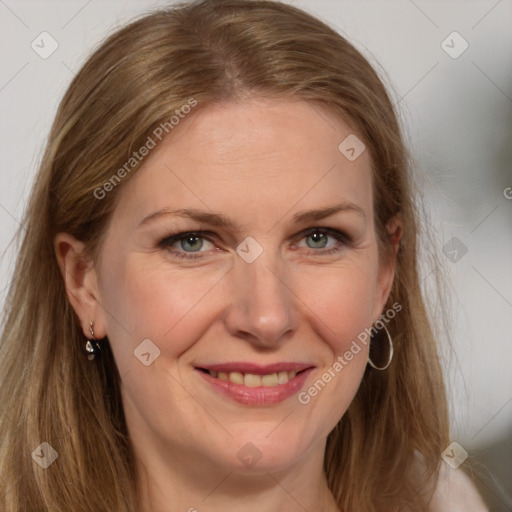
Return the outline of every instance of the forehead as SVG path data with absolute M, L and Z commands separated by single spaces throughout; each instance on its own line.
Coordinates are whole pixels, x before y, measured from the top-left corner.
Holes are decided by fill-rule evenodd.
M 178 207 L 202 208 L 241 216 L 246 213 L 253 220 L 274 216 L 278 217 L 301 209 L 316 208 L 326 203 L 336 203 L 342 200 L 358 203 L 371 216 L 371 160 L 366 150 L 353 160 L 353 152 L 346 153 L 347 142 L 358 154 L 362 148 L 354 132 L 346 122 L 314 104 L 303 101 L 254 99 L 241 103 L 225 103 L 212 105 L 198 110 L 181 121 L 168 137 L 162 140 L 144 160 L 141 167 L 123 186 L 118 207 L 131 218 L 142 217 L 159 208 Z

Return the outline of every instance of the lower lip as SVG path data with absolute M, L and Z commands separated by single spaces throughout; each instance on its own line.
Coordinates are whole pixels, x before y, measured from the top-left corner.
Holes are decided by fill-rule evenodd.
M 260 386 L 256 387 L 250 387 L 218 379 L 203 371 L 197 370 L 206 381 L 214 387 L 217 391 L 239 403 L 246 405 L 257 406 L 267 406 L 277 404 L 298 393 L 313 368 L 308 368 L 294 377 L 286 383 L 271 387 Z

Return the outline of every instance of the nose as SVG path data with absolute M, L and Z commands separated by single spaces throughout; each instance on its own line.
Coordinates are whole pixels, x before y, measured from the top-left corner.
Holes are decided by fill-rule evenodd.
M 250 264 L 240 259 L 236 262 L 235 267 L 230 273 L 230 281 L 229 286 L 231 299 L 225 319 L 226 327 L 232 336 L 242 338 L 262 348 L 275 346 L 287 338 L 296 330 L 298 319 L 296 304 L 296 298 L 289 283 L 290 279 L 285 264 L 276 257 L 272 258 L 262 256 Z

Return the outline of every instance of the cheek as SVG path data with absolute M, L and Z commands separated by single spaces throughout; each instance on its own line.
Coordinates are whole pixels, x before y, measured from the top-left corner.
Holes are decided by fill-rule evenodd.
M 358 335 L 370 326 L 374 307 L 376 286 L 376 273 L 370 258 L 357 265 L 347 265 L 343 267 L 326 269 L 315 273 L 303 275 L 296 280 L 301 283 L 299 296 L 306 306 L 305 311 L 309 310 L 310 323 L 316 326 L 323 339 L 327 341 L 333 353 L 338 354 L 345 352 Z
M 149 339 L 164 354 L 170 357 L 170 362 L 189 348 L 200 336 L 207 317 L 215 301 L 215 286 L 224 275 L 219 270 L 208 272 L 194 272 L 187 269 L 173 268 L 163 263 L 141 265 L 136 256 L 119 263 L 111 264 L 102 281 L 102 297 L 107 315 L 107 332 L 118 364 L 133 364 L 133 359 L 126 359 L 125 354 L 132 355 L 143 340 Z
M 180 365 L 181 357 L 200 339 L 213 321 L 215 305 L 219 301 L 215 294 L 217 285 L 225 273 L 221 271 L 202 272 L 199 279 L 197 271 L 192 273 L 186 269 L 170 269 L 170 265 L 158 263 L 140 265 L 136 257 L 110 266 L 110 270 L 103 280 L 102 296 L 107 314 L 107 332 L 116 363 L 121 377 L 125 411 L 131 429 L 146 429 L 151 424 L 150 430 L 166 432 L 165 436 L 170 440 L 178 431 L 181 443 L 185 441 L 182 421 L 184 417 L 201 415 L 195 409 L 195 402 L 191 402 L 187 387 L 181 384 Z M 151 363 L 145 367 L 142 354 L 150 352 Z M 162 414 L 163 410 L 173 411 L 178 409 L 183 413 L 170 415 Z
M 348 265 L 343 268 L 324 270 L 321 275 L 311 276 L 302 280 L 301 296 L 309 311 L 309 324 L 315 327 L 316 333 L 324 343 L 317 345 L 319 353 L 323 354 L 322 360 L 324 364 L 319 370 L 314 379 L 298 396 L 299 402 L 312 414 L 322 418 L 319 428 L 322 435 L 327 435 L 347 410 L 355 395 L 362 379 L 367 363 L 369 347 L 369 339 L 365 331 L 371 326 L 376 286 L 376 261 L 369 255 L 365 262 L 359 265 Z

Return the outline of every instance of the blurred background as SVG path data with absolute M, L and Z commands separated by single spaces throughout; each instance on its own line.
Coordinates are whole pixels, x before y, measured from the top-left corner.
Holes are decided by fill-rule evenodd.
M 421 198 L 427 207 L 423 219 L 434 235 L 432 250 L 438 254 L 444 273 L 451 321 L 442 348 L 452 416 L 452 438 L 470 455 L 461 467 L 478 477 L 478 484 L 493 512 L 512 511 L 512 26 L 512 4 L 511 0 L 474 1 L 378 0 L 370 1 L 316 0 L 285 1 L 317 15 L 351 41 L 370 60 L 387 85 L 400 114 L 415 163 Z M 0 70 L 0 158 L 0 304 L 2 308 L 13 269 L 15 249 L 12 239 L 21 222 L 31 186 L 58 102 L 87 55 L 116 27 L 153 8 L 168 5 L 169 1 L 86 0 L 48 1 L 0 0 L 1 65 Z M 433 259 L 423 258 L 423 287 L 428 297 L 433 297 Z M 433 299 L 433 316 L 443 308 Z

